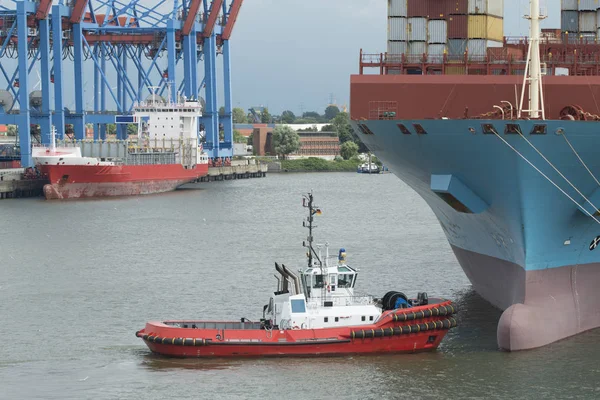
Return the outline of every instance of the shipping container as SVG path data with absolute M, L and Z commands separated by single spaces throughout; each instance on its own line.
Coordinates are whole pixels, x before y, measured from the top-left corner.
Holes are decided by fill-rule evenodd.
M 388 54 L 397 55 L 403 54 L 407 54 L 408 44 L 407 42 L 401 41 L 388 41 L 387 48 L 387 50 Z
M 596 32 L 597 28 L 597 11 L 584 11 L 579 13 L 579 32 Z
M 490 62 L 505 62 L 510 59 L 513 61 L 522 61 L 524 58 L 523 52 L 520 48 L 504 47 L 488 47 L 487 52 L 488 58 Z
M 447 65 L 445 68 L 445 74 L 448 75 L 465 75 L 466 73 L 466 66 L 464 65 Z
M 596 18 L 596 24 L 597 28 L 600 28 L 600 8 L 598 11 L 597 9 Z
M 432 0 L 428 0 L 427 5 L 428 11 L 427 11 L 429 19 L 445 19 L 449 13 L 448 11 L 450 3 L 447 1 Z
M 467 48 L 469 59 L 476 60 L 481 60 L 485 59 L 487 52 L 488 47 L 503 47 L 503 42 L 494 41 L 490 40 L 478 39 L 469 39 L 467 43 Z
M 449 6 L 448 12 L 450 15 L 455 14 L 461 15 L 468 14 L 468 0 L 450 0 L 448 8 Z
M 407 41 L 408 39 L 407 23 L 407 19 L 403 17 L 388 17 L 388 40 L 395 41 Z
M 423 41 L 422 42 L 418 42 L 414 41 L 416 42 L 409 42 L 408 51 L 409 54 L 413 55 L 417 55 L 419 56 L 427 53 L 427 42 Z
M 561 30 L 564 32 L 579 32 L 579 16 L 577 11 L 561 11 Z
M 578 3 L 578 10 L 581 11 L 596 11 L 599 7 L 600 6 L 598 0 L 579 0 Z
M 497 41 L 502 41 L 504 37 L 503 32 L 503 20 L 502 18 L 485 15 L 469 15 L 468 20 L 468 39 L 485 39 Z
M 408 33 L 409 41 L 427 41 L 427 18 L 408 18 Z
M 388 0 L 388 17 L 407 17 L 407 0 Z
M 468 35 L 468 15 L 450 15 L 448 19 L 448 39 L 467 39 Z
M 423 0 L 407 0 L 407 15 L 409 18 L 418 17 L 428 17 L 428 3 Z
M 503 17 L 504 5 L 504 0 L 468 0 L 468 14 L 478 14 L 491 15 L 501 17 Z
M 463 58 L 466 51 L 467 43 L 467 39 L 449 39 L 447 44 L 448 46 L 448 55 L 449 59 L 458 60 Z
M 430 63 L 442 64 L 444 55 L 447 51 L 447 47 L 446 44 L 429 44 L 427 48 L 428 60 L 429 64 Z
M 578 9 L 578 4 L 579 0 L 561 0 L 561 10 L 577 11 Z
M 428 20 L 428 43 L 433 44 L 443 44 L 447 43 L 447 36 L 448 26 L 447 21 L 443 20 Z

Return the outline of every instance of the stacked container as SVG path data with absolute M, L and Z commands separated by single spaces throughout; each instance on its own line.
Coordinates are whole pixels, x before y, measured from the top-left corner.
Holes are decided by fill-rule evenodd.
M 439 63 L 446 53 L 449 61 L 462 62 L 465 52 L 469 53 L 471 59 L 482 59 L 486 57 L 488 47 L 503 47 L 503 18 L 504 0 L 388 0 L 388 54 L 406 54 L 411 62 L 420 62 L 422 54 L 427 54 L 429 63 Z
M 387 50 L 388 54 L 395 54 L 395 55 L 408 53 L 408 37 L 407 14 L 407 0 L 388 0 L 388 37 Z
M 582 41 L 589 43 L 596 43 L 597 39 L 600 35 L 598 28 L 600 28 L 600 2 L 597 0 L 561 0 L 561 29 L 563 38 L 569 42 L 574 43 Z
M 486 56 L 488 47 L 503 47 L 503 18 L 504 0 L 468 0 L 468 38 L 467 47 L 470 59 L 477 60 L 483 60 Z

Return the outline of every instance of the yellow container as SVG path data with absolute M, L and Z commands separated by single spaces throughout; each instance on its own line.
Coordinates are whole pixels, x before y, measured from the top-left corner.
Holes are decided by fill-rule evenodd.
M 445 74 L 448 75 L 465 75 L 466 73 L 466 67 L 463 65 L 460 66 L 456 65 L 452 66 L 448 65 L 445 68 Z
M 503 19 L 498 17 L 486 15 L 469 15 L 468 20 L 468 39 L 484 39 L 496 41 L 503 41 Z

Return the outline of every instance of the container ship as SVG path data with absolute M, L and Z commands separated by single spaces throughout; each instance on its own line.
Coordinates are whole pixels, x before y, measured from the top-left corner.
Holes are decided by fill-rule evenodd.
M 136 138 L 130 136 L 127 140 L 103 141 L 77 141 L 63 140 L 57 147 L 53 132 L 51 147 L 33 147 L 32 154 L 34 162 L 50 182 L 43 189 L 46 199 L 59 199 L 139 195 L 171 191 L 184 184 L 195 181 L 208 174 L 208 156 L 203 152 L 198 123 L 199 118 L 202 114 L 200 102 L 180 99 L 176 102 L 166 102 L 154 93 L 145 101 L 135 105 L 131 122 L 137 123 L 138 131 Z
M 600 326 L 600 220 L 600 160 L 597 154 L 600 144 L 600 47 L 597 43 L 599 4 L 594 1 L 563 1 L 561 7 L 561 29 L 539 29 L 544 13 L 537 0 L 530 1 L 530 35 L 525 38 L 504 37 L 502 0 L 469 0 L 433 1 L 389 0 L 388 53 L 368 55 L 361 50 L 359 74 L 351 76 L 351 122 L 360 139 L 397 175 L 425 200 L 438 219 L 450 245 L 474 289 L 489 302 L 504 310 L 497 325 L 498 348 L 510 351 L 536 348 Z M 364 74 L 368 68 L 378 68 L 379 74 Z

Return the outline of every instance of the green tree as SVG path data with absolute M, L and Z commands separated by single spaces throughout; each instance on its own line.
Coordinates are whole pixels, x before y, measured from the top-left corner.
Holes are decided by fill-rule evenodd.
M 325 125 L 319 130 L 322 132 L 337 132 L 335 126 L 331 124 L 327 124 L 329 125 Z
M 234 143 L 247 143 L 247 138 L 243 135 L 241 134 L 239 130 L 235 129 L 234 128 L 233 135 Z
M 290 127 L 281 125 L 274 128 L 272 137 L 273 143 L 273 149 L 277 155 L 281 155 L 285 158 L 289 154 L 299 150 L 300 146 L 300 138 L 297 132 Z
M 284 110 L 281 116 L 281 120 L 285 123 L 291 124 L 292 123 L 296 120 L 296 116 L 295 115 L 292 111 L 288 110 Z
M 236 107 L 237 108 L 233 108 L 232 113 L 233 123 L 241 124 L 248 123 L 248 120 L 246 114 L 242 108 Z
M 127 135 L 137 135 L 138 133 L 138 125 L 136 124 L 128 124 L 127 127 Z
M 116 124 L 107 124 L 106 127 L 106 134 L 109 135 L 116 135 Z
M 265 107 L 261 113 L 261 123 L 271 123 L 272 119 L 270 112 L 269 114 L 268 108 Z
M 224 116 L 225 114 L 225 109 L 222 105 L 219 109 L 218 114 L 219 112 L 219 116 Z
M 357 144 L 352 141 L 346 141 L 341 145 L 340 150 L 341 156 L 346 160 L 348 160 L 354 156 L 358 154 L 358 150 L 359 146 Z
M 350 122 L 349 117 L 347 113 L 339 113 L 332 122 L 332 124 L 339 138 L 342 143 L 353 140 L 353 131 Z
M 307 117 L 309 118 L 300 118 L 295 120 L 294 122 L 297 124 L 310 124 L 308 123 L 314 124 L 318 123 L 318 121 L 317 119 L 312 117 Z
M 320 119 L 321 117 L 322 116 L 318 113 L 313 111 L 303 112 L 302 118 L 313 118 L 316 120 Z
M 325 113 L 324 115 L 327 120 L 330 121 L 336 117 L 340 112 L 340 111 L 338 107 L 334 105 L 331 105 L 326 108 Z

